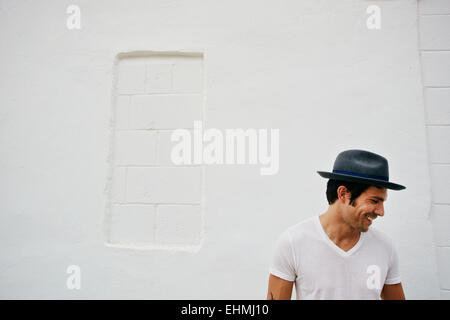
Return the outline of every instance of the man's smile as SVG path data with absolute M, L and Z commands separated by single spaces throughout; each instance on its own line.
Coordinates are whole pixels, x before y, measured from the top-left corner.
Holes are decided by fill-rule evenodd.
M 364 218 L 369 222 L 369 226 L 372 222 L 372 221 L 376 219 L 377 217 L 377 215 L 376 214 L 368 213 L 366 214 L 364 214 Z

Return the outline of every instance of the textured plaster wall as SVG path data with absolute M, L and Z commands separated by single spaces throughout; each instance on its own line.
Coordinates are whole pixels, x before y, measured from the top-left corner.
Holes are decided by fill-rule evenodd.
M 409 187 L 403 192 L 389 192 L 385 216 L 372 225 L 389 233 L 397 242 L 405 291 L 408 298 L 439 298 L 438 273 L 430 214 L 431 190 L 418 36 L 417 0 L 384 1 L 334 0 L 280 1 L 97 1 L 76 1 L 81 10 L 81 30 L 67 30 L 66 25 L 68 1 L 1 1 L 0 10 L 1 61 L 0 94 L 0 175 L 0 240 L 0 297 L 5 298 L 45 298 L 262 299 L 266 296 L 268 269 L 277 237 L 288 226 L 326 210 L 325 183 L 315 171 L 331 169 L 335 156 L 344 149 L 361 148 L 382 154 L 390 160 L 391 179 Z M 205 126 L 211 128 L 280 128 L 280 169 L 277 175 L 263 176 L 255 165 L 213 165 L 204 167 L 204 221 L 201 247 L 196 251 L 168 249 L 130 249 L 105 245 L 105 218 L 110 199 L 111 165 L 111 121 L 114 117 L 116 61 L 118 53 L 139 51 L 170 52 L 196 52 L 203 56 Z M 73 264 L 81 267 L 82 285 L 81 290 L 68 290 L 66 267 Z M 366 8 L 373 3 L 381 7 L 381 30 L 368 30 Z M 185 191 L 175 188 L 174 197 L 184 197 Z M 129 236 L 133 228 L 124 230 Z

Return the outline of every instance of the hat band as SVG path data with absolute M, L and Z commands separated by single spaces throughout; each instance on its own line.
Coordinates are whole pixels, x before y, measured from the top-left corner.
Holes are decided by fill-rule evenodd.
M 351 176 L 358 177 L 374 179 L 386 181 L 388 182 L 389 181 L 388 177 L 372 175 L 368 175 L 357 173 L 350 172 L 339 170 L 333 170 L 333 173 L 349 175 Z

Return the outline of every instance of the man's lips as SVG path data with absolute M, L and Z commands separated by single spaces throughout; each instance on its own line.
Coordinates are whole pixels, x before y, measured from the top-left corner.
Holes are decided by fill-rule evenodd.
M 377 215 L 375 214 L 365 214 L 364 216 L 370 223 L 377 218 Z

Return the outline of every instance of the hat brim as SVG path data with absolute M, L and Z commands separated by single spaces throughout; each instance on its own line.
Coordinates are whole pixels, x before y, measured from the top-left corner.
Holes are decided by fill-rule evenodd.
M 329 172 L 317 171 L 319 175 L 325 178 L 337 180 L 341 180 L 345 181 L 363 183 L 363 184 L 367 184 L 379 187 L 383 187 L 388 189 L 397 190 L 402 190 L 406 188 L 405 186 L 398 184 L 382 180 L 367 178 L 353 176 L 349 175 L 334 173 Z

